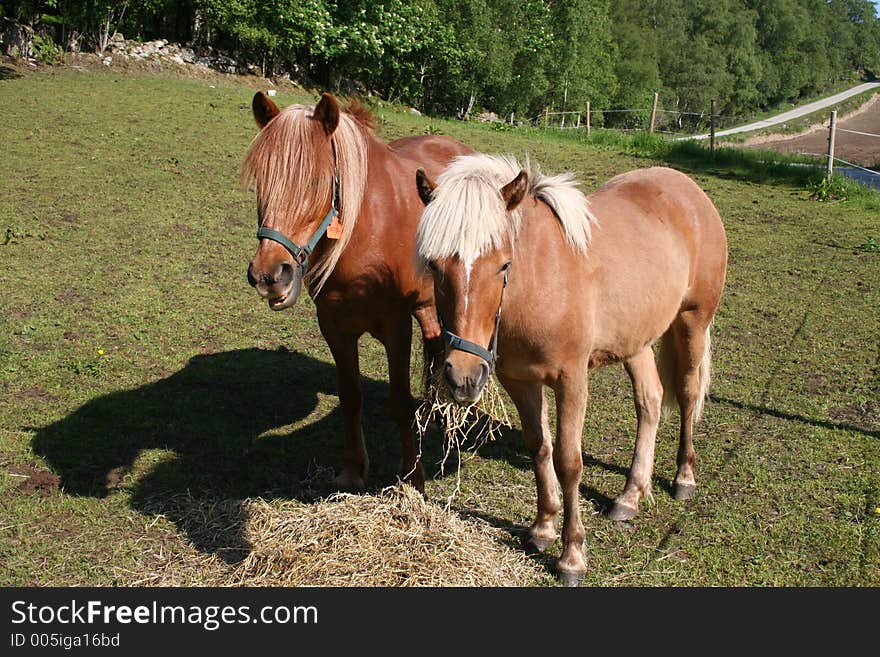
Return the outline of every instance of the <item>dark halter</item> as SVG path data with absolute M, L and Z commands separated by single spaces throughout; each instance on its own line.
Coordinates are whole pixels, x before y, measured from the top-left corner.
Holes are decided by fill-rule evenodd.
M 488 350 L 473 342 L 465 339 L 447 330 L 438 309 L 438 317 L 441 329 L 442 338 L 449 345 L 450 349 L 463 351 L 477 356 L 486 361 L 489 367 L 489 374 L 494 373 L 497 359 L 497 351 L 498 335 L 503 303 L 504 293 L 508 283 L 509 269 L 504 271 L 504 279 L 501 298 L 495 320 L 495 324 L 490 346 Z
M 282 245 L 289 251 L 300 268 L 303 276 L 307 272 L 309 257 L 320 240 L 324 235 L 332 221 L 337 215 L 339 184 L 335 144 L 331 141 L 334 162 L 333 171 L 333 189 L 330 210 L 312 236 L 304 246 L 297 245 L 283 234 L 273 229 L 261 226 L 257 229 L 257 239 L 269 239 Z

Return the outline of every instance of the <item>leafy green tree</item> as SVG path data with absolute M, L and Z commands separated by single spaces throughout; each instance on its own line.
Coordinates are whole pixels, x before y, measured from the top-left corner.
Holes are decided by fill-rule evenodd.
M 657 30 L 655 30 L 649 5 L 641 0 L 619 0 L 611 4 L 611 17 L 612 33 L 616 46 L 617 55 L 614 62 L 614 73 L 618 83 L 617 88 L 610 105 L 611 109 L 645 109 L 640 115 L 610 115 L 618 117 L 620 125 L 624 125 L 626 118 L 644 122 L 654 93 L 660 90 L 661 86 L 659 63 L 659 43 Z
M 581 109 L 588 99 L 599 110 L 609 106 L 616 93 L 617 83 L 614 66 L 617 53 L 612 34 L 608 0 L 572 0 L 552 4 L 553 43 L 553 57 L 549 59 L 548 74 L 550 85 L 548 100 L 551 105 L 564 110 Z

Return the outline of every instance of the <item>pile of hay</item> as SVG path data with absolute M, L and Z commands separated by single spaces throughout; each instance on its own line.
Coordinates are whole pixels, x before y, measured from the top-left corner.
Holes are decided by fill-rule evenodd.
M 546 577 L 542 569 L 521 551 L 509 548 L 503 542 L 507 534 L 483 521 L 460 516 L 430 502 L 408 485 L 397 485 L 377 495 L 336 495 L 311 505 L 295 501 L 269 502 L 261 499 L 217 502 L 177 499 L 174 516 L 202 550 L 209 549 L 211 556 L 190 548 L 186 554 L 170 553 L 152 568 L 153 573 L 130 583 L 138 585 L 327 586 L 528 586 Z

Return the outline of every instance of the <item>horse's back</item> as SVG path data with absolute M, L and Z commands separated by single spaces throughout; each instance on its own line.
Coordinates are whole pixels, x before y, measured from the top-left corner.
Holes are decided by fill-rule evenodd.
M 419 135 L 400 138 L 388 144 L 390 150 L 399 156 L 416 162 L 430 177 L 435 178 L 439 175 L 452 159 L 460 155 L 469 154 L 473 152 L 471 148 L 454 138 L 443 135 Z
M 689 288 L 709 286 L 716 297 L 720 295 L 727 263 L 727 240 L 723 222 L 713 202 L 697 183 L 687 175 L 668 167 L 650 167 L 621 174 L 611 179 L 590 197 L 591 207 L 599 217 L 600 226 L 613 233 L 618 229 L 631 235 L 641 234 L 649 243 L 654 240 L 665 241 L 670 236 L 686 248 L 689 271 Z
M 591 209 L 598 221 L 586 260 L 592 262 L 592 286 L 595 293 L 594 313 L 600 341 L 629 332 L 637 326 L 632 338 L 654 339 L 665 330 L 676 314 L 687 308 L 698 308 L 710 317 L 717 308 L 724 282 L 727 258 L 726 236 L 720 216 L 711 200 L 695 182 L 686 175 L 669 168 L 656 167 L 625 173 L 615 177 L 588 197 Z

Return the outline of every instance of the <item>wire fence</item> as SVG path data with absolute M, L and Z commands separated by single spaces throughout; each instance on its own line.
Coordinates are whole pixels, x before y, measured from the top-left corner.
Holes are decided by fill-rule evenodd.
M 712 112 L 700 112 L 664 109 L 659 107 L 595 109 L 591 110 L 588 105 L 584 110 L 569 110 L 561 111 L 546 109 L 540 114 L 520 121 L 512 114 L 505 122 L 514 125 L 528 125 L 567 130 L 585 129 L 588 133 L 592 129 L 602 129 L 623 132 L 647 131 L 670 135 L 689 135 L 709 131 L 713 122 Z M 736 125 L 741 122 L 742 118 L 729 115 L 714 114 L 714 127 L 719 130 Z
M 517 123 L 514 114 L 510 115 L 508 123 L 518 125 L 526 123 L 535 126 L 568 130 L 586 130 L 588 135 L 593 128 L 626 132 L 646 131 L 668 135 L 706 136 L 710 138 L 710 150 L 715 151 L 715 133 L 742 123 L 743 118 L 715 113 L 715 101 L 710 112 L 697 112 L 682 110 L 671 110 L 658 107 L 659 94 L 655 94 L 653 107 L 649 108 L 615 108 L 592 111 L 588 101 L 584 110 L 552 110 L 548 106 L 541 114 Z M 879 134 L 837 127 L 837 110 L 832 110 L 829 125 L 828 152 L 823 155 L 815 153 L 796 153 L 802 155 L 827 159 L 826 177 L 830 179 L 833 173 L 835 161 L 845 165 L 844 175 L 880 190 L 880 171 L 847 161 L 835 155 L 835 137 L 838 132 L 856 135 L 861 137 L 880 138 Z
M 851 130 L 837 127 L 837 131 L 840 132 L 872 137 L 876 138 L 880 138 L 880 134 L 869 133 Z

